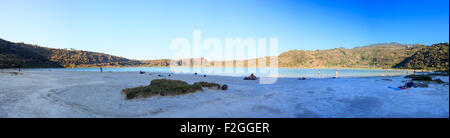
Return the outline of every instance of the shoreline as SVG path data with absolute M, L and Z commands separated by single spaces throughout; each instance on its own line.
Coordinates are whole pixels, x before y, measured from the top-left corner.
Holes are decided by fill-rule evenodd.
M 358 78 L 377 77 L 390 77 L 405 76 L 409 74 L 397 74 L 391 75 L 387 74 L 389 75 L 377 75 L 357 76 L 340 76 L 336 78 Z M 38 70 L 45 71 L 49 71 L 44 69 L 98 69 L 96 68 L 22 68 L 22 70 L 35 70 L 40 71 Z M 342 70 L 379 70 L 400 71 L 413 71 L 411 70 L 388 69 L 339 69 Z M 217 76 L 232 77 L 241 77 L 246 75 L 236 76 L 238 75 L 230 75 L 210 74 L 205 74 L 199 73 L 199 75 Z M 311 78 L 311 76 L 307 76 L 304 78 L 313 79 L 331 79 L 335 78 L 333 76 L 319 77 L 313 75 Z M 300 77 L 282 76 L 265 76 L 263 77 L 276 78 L 293 78 L 297 79 Z M 327 69 L 327 68 L 277 68 L 279 69 L 315 69 L 319 70 L 323 69 Z M 56 71 L 73 72 L 100 72 L 98 71 L 78 71 L 62 70 L 58 70 Z M 16 71 L 18 71 L 12 68 L 7 68 L 9 69 L 0 69 L 0 71 L 7 70 Z M 194 73 L 174 73 L 176 74 L 189 75 Z M 167 72 L 150 72 L 152 73 L 167 74 Z M 172 68 L 170 67 L 148 67 L 149 68 Z M 421 72 L 417 71 L 417 73 L 428 73 L 432 71 L 424 71 L 425 72 Z M 137 72 L 135 71 L 114 71 L 117 72 Z M 113 71 L 104 71 L 104 73 L 115 72 Z M 122 67 L 125 68 L 137 68 L 135 67 Z M 112 67 L 115 68 L 123 68 L 121 67 Z M 329 68 L 328 69 L 329 70 L 333 70 Z M 108 67 L 103 68 L 104 69 Z M 148 68 L 146 67 L 144 67 L 144 68 Z M 185 68 L 187 67 L 182 67 Z M 213 68 L 215 67 L 210 67 Z
M 364 78 L 383 77 L 395 77 L 406 76 L 406 74 L 401 74 L 397 75 L 383 75 L 363 76 L 344 76 L 333 78 L 335 77 L 306 77 L 304 78 L 311 79 L 336 79 L 355 78 Z M 25 70 L 27 69 L 21 71 L 35 71 L 40 72 L 38 71 L 57 72 L 84 72 L 103 73 L 139 73 L 135 71 L 119 71 L 115 72 L 109 71 L 109 72 L 89 71 L 71 71 L 59 70 L 55 71 L 45 70 Z M 225 77 L 235 77 L 242 78 L 242 76 L 225 75 L 213 74 L 202 74 L 200 72 L 198 76 L 206 75 L 210 76 Z M 281 76 L 263 76 L 266 78 L 282 78 L 293 79 L 297 79 L 300 77 Z M 193 73 L 174 73 L 174 75 L 193 75 Z M 171 73 L 163 72 L 150 72 L 153 74 L 169 74 Z M 7 70 L 15 71 L 14 69 L 4 69 Z M 36 68 L 39 69 L 46 69 L 44 68 Z M 53 68 L 48 68 L 51 69 L 55 69 Z

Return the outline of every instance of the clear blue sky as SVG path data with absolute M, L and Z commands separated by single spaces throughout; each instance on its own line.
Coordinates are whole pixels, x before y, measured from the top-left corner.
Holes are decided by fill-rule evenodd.
M 134 59 L 149 59 L 168 58 L 172 55 L 169 46 L 171 40 L 176 37 L 185 37 L 191 39 L 193 29 L 201 29 L 204 37 L 216 37 L 222 39 L 229 37 L 279 37 L 279 52 L 295 49 L 313 50 L 318 49 L 329 49 L 339 47 L 349 48 L 376 43 L 397 42 L 410 44 L 415 43 L 430 44 L 449 41 L 449 0 L 300 0 L 294 1 L 266 0 L 124 0 L 0 0 L 0 38 L 15 42 L 22 42 L 55 48 L 71 48 L 106 53 Z

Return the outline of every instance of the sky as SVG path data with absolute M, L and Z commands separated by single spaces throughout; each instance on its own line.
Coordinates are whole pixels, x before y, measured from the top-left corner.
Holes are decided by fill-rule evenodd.
M 340 47 L 350 48 L 378 43 L 396 42 L 410 44 L 430 44 L 449 41 L 449 0 L 443 0 L 279 0 L 115 0 L 0 0 L 0 38 L 14 42 L 21 42 L 54 48 L 70 48 L 105 53 L 133 59 L 153 59 L 170 58 L 174 51 L 169 48 L 172 40 L 178 37 L 188 38 L 192 44 L 193 30 L 201 30 L 203 39 L 209 37 L 214 37 L 224 41 L 225 38 L 278 38 L 278 53 L 294 49 L 310 50 L 323 49 L 330 49 Z

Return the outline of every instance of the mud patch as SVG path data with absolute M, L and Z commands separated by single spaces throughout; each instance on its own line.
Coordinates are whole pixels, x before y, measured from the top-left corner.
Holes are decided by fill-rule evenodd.
M 316 114 L 316 113 L 309 110 L 306 110 L 300 113 L 295 113 L 294 116 L 295 114 L 295 118 L 320 118 L 320 115 Z
M 327 100 L 328 101 L 333 99 L 333 97 L 322 97 L 324 98 L 319 98 L 319 100 Z
M 316 92 L 312 91 L 307 91 L 308 94 L 314 94 Z
M 269 98 L 273 96 L 273 94 L 272 93 L 264 95 L 264 97 Z
M 153 115 L 163 112 L 164 111 L 160 108 L 157 110 L 150 113 Z
M 380 108 L 382 105 L 382 104 L 381 100 L 375 97 L 359 96 L 361 97 L 356 97 L 352 99 L 340 99 L 336 101 L 338 101 L 347 104 L 347 110 L 344 112 L 350 113 L 354 115 L 369 115 L 374 116 L 373 112 Z
M 262 105 L 255 105 L 257 106 L 253 106 L 251 110 L 254 111 L 262 111 L 270 113 L 281 113 L 281 110 L 279 109 L 274 108 Z
M 302 112 L 298 112 L 294 114 L 295 118 L 320 118 L 320 115 L 308 109 L 304 108 L 301 104 L 297 104 L 295 107 L 296 110 L 300 110 Z
M 330 88 L 326 88 L 327 93 L 328 92 L 331 92 L 336 91 L 334 89 Z

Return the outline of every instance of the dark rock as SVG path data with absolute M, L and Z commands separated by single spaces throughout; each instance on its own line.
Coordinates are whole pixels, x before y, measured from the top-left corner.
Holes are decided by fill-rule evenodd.
M 226 84 L 221 87 L 222 90 L 227 90 L 228 88 L 228 86 Z

